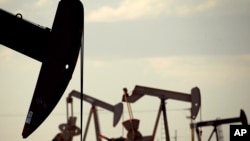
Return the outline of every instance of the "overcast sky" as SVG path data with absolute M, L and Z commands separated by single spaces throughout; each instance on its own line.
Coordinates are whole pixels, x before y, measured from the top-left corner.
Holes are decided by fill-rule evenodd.
M 249 120 L 250 114 L 249 102 L 250 82 L 250 0 L 244 0 L 124 0 L 82 0 L 85 12 L 84 47 L 84 92 L 113 105 L 121 101 L 122 88 L 127 87 L 131 94 L 135 85 L 139 85 L 168 90 L 189 93 L 192 88 L 196 86 L 200 88 L 201 94 L 202 108 L 195 122 L 222 118 L 240 117 L 240 108 L 244 110 Z M 11 141 L 23 140 L 21 134 L 38 76 L 41 63 L 1 45 L 0 46 L 0 139 Z M 0 0 L 1 8 L 14 14 L 21 13 L 23 18 L 37 24 L 51 28 L 56 10 L 59 1 L 43 0 Z M 73 77 L 62 98 L 47 120 L 25 141 L 40 141 L 51 140 L 59 132 L 58 125 L 66 122 L 66 98 L 71 90 L 80 90 L 80 69 L 78 61 Z M 178 141 L 184 141 L 191 140 L 189 126 L 190 120 L 186 118 L 189 114 L 190 103 L 171 100 L 167 100 L 167 110 L 170 134 L 172 140 L 176 129 Z M 134 117 L 140 119 L 140 132 L 144 135 L 151 135 L 160 101 L 153 97 L 145 96 L 132 106 Z M 112 128 L 112 113 L 100 109 L 99 116 L 102 134 L 111 137 L 127 136 L 120 123 L 129 118 L 126 105 L 124 105 L 125 115 L 117 127 Z M 222 126 L 225 141 L 229 140 L 229 123 Z M 77 117 L 78 125 L 80 120 L 79 111 L 79 100 L 75 99 L 74 111 Z M 163 126 L 158 127 L 156 140 L 164 139 Z M 84 126 L 87 119 L 90 105 L 84 102 Z M 207 140 L 212 130 L 211 126 L 204 129 L 203 140 Z M 96 140 L 92 123 L 87 140 Z M 80 140 L 78 135 L 73 141 Z

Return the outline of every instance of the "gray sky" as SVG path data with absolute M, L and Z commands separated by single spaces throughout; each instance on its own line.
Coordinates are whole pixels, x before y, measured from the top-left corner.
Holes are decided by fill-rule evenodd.
M 250 1 L 245 0 L 130 0 L 82 0 L 85 8 L 84 54 L 84 92 L 92 96 L 107 102 L 113 105 L 121 101 L 122 88 L 126 86 L 131 93 L 135 85 L 139 85 L 181 92 L 190 93 L 191 88 L 198 86 L 201 92 L 202 104 L 201 116 L 197 117 L 196 122 L 203 120 L 213 120 L 217 118 L 225 118 L 238 117 L 242 108 L 248 117 L 250 116 L 249 100 L 250 68 Z M 40 69 L 41 63 L 0 45 L 0 104 L 0 138 L 11 141 L 22 140 L 21 133 Z M 43 26 L 51 27 L 57 6 L 59 1 L 39 0 L 0 0 L 1 8 L 12 13 L 22 13 L 23 17 L 28 20 Z M 68 87 L 62 98 L 48 119 L 25 141 L 38 141 L 51 140 L 59 132 L 58 125 L 66 122 L 66 104 L 65 100 L 71 90 L 80 90 L 80 68 L 78 64 Z M 179 101 L 167 100 L 167 108 L 170 136 L 174 136 L 177 129 L 178 141 L 184 141 L 191 140 L 189 126 L 189 121 L 186 117 L 190 113 L 186 110 L 191 104 Z M 140 132 L 144 135 L 151 135 L 160 100 L 147 96 L 132 105 L 134 117 L 140 119 Z M 101 132 L 105 135 L 112 137 L 127 136 L 121 125 L 112 128 L 112 113 L 100 109 Z M 80 121 L 79 110 L 79 100 L 74 100 L 74 111 L 77 116 L 78 126 Z M 224 140 L 229 140 L 229 125 L 223 125 Z M 89 104 L 84 102 L 84 126 L 88 116 Z M 203 128 L 204 132 L 203 140 L 207 140 L 213 128 Z M 95 140 L 93 125 L 92 123 L 88 136 L 88 140 Z M 159 126 L 156 139 L 161 140 L 163 128 Z M 126 105 L 124 105 L 124 120 L 129 118 L 127 112 Z M 75 137 L 75 141 L 79 140 L 79 137 Z

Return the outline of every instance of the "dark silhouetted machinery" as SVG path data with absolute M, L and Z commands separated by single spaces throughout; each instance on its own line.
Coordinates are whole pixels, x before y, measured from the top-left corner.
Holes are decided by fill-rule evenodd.
M 52 28 L 43 27 L 24 20 L 23 17 L 20 13 L 14 15 L 0 8 L 0 44 L 1 44 L 12 49 L 30 57 L 42 63 L 40 71 L 30 106 L 24 126 L 22 134 L 23 138 L 26 138 L 38 128 L 49 115 L 55 107 L 66 89 L 74 71 L 78 56 L 82 41 L 83 25 L 83 6 L 80 0 L 61 0 L 58 5 Z
M 121 102 L 116 104 L 117 105 L 111 105 L 105 102 L 98 99 L 85 94 L 81 94 L 80 92 L 74 90 L 69 93 L 69 94 L 67 98 L 67 117 L 68 121 L 67 124 L 63 124 L 59 125 L 59 130 L 60 128 L 61 133 L 57 134 L 55 138 L 54 137 L 54 141 L 72 141 L 73 136 L 79 135 L 79 130 L 80 129 L 75 126 L 76 117 L 73 116 L 73 97 L 77 98 L 81 100 L 82 96 L 83 100 L 91 104 L 92 106 L 90 110 L 83 138 L 83 141 L 86 141 L 88 131 L 92 115 L 93 115 L 95 128 L 96 135 L 96 139 L 97 141 L 101 141 L 102 138 L 110 140 L 106 137 L 102 135 L 101 135 L 99 118 L 98 113 L 97 107 L 100 107 L 111 112 L 113 112 L 113 127 L 115 127 L 118 123 L 120 119 L 123 112 L 123 105 Z M 121 139 L 123 138 L 119 138 L 117 139 Z
M 211 120 L 207 121 L 203 121 L 195 123 L 190 124 L 191 128 L 195 128 L 196 129 L 196 133 L 197 135 L 198 141 L 201 141 L 202 131 L 200 129 L 201 127 L 208 126 L 213 126 L 214 128 L 208 140 L 209 141 L 210 141 L 214 133 L 216 134 L 216 140 L 219 141 L 220 141 L 219 136 L 218 130 L 217 128 L 222 125 L 225 124 L 227 124 L 237 122 L 241 122 L 243 126 L 244 125 L 248 125 L 248 122 L 244 111 L 242 109 L 240 112 L 240 117 L 231 118 L 223 119 Z

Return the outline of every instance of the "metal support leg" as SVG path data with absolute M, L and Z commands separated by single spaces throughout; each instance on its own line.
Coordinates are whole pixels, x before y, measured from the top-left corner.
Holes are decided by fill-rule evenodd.
M 86 139 L 87 134 L 89 126 L 91 120 L 92 112 L 93 112 L 91 107 L 91 110 L 90 110 L 88 119 L 85 130 L 83 138 L 83 141 L 87 140 Z
M 100 129 L 98 117 L 97 110 L 94 105 L 92 108 L 93 112 L 95 127 L 96 133 L 96 137 L 97 141 L 101 141 L 100 134 Z
M 165 101 L 163 100 L 161 100 L 162 109 L 164 122 L 165 130 L 166 137 L 166 141 L 170 141 L 170 139 L 168 125 L 166 112 Z
M 157 129 L 160 117 L 162 109 L 162 104 L 160 104 L 158 112 L 156 119 L 156 120 L 153 132 L 153 133 L 152 135 L 154 140 L 155 136 Z
M 215 131 L 217 134 L 216 128 L 215 126 L 208 140 L 209 141 L 210 141 Z M 217 140 L 218 141 L 218 137 Z

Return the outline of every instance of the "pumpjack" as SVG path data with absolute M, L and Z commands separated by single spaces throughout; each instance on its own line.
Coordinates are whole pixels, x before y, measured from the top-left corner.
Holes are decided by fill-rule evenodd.
M 219 141 L 219 134 L 217 128 L 217 127 L 221 125 L 226 124 L 237 122 L 241 122 L 243 126 L 244 125 L 248 125 L 248 123 L 246 115 L 244 111 L 245 110 L 240 110 L 240 117 L 231 118 L 223 119 L 214 120 L 204 121 L 199 122 L 190 124 L 191 128 L 195 128 L 196 129 L 196 133 L 197 135 L 198 141 L 201 141 L 201 132 L 200 128 L 204 126 L 213 126 L 214 128 L 210 136 L 209 137 L 208 141 L 210 141 L 214 133 L 216 134 L 216 140 Z
M 145 95 L 156 97 L 160 99 L 160 104 L 157 117 L 156 119 L 155 126 L 153 131 L 152 136 L 149 136 L 149 140 L 154 140 L 161 113 L 163 114 L 164 125 L 165 129 L 166 141 L 170 141 L 169 131 L 168 126 L 167 115 L 166 111 L 165 100 L 172 99 L 191 103 L 191 119 L 195 119 L 199 111 L 201 103 L 200 95 L 200 91 L 198 87 L 195 87 L 191 89 L 191 94 L 184 93 L 171 91 L 148 87 L 136 85 L 131 95 L 129 96 L 125 87 L 123 97 L 122 99 L 128 103 L 134 103 Z M 138 128 L 138 122 L 140 121 L 134 120 L 131 119 L 122 124 L 124 124 L 124 126 L 128 126 L 129 125 L 135 128 L 135 127 Z
M 81 99 L 91 104 L 92 106 L 90 110 L 89 115 L 86 126 L 83 138 L 83 141 L 85 141 L 87 136 L 88 130 L 90 123 L 92 115 L 93 115 L 95 128 L 96 134 L 96 139 L 97 141 L 101 141 L 102 139 L 103 138 L 109 140 L 117 141 L 121 140 L 125 140 L 125 139 L 121 137 L 116 139 L 114 138 L 110 139 L 102 135 L 101 134 L 100 125 L 99 120 L 97 107 L 100 107 L 111 112 L 113 112 L 113 127 L 115 127 L 118 123 L 120 119 L 123 112 L 123 105 L 121 102 L 116 104 L 117 105 L 112 105 L 98 99 L 90 96 L 86 94 L 82 94 L 79 92 L 75 90 L 74 90 L 69 93 L 69 94 L 66 101 L 67 101 L 67 124 L 63 124 L 59 125 L 59 130 L 60 128 L 61 133 L 57 134 L 55 138 L 54 137 L 54 141 L 72 141 L 73 136 L 76 136 L 80 134 L 79 129 L 75 125 L 76 118 L 73 113 L 73 97 L 77 98 L 81 100 Z
M 83 6 L 80 0 L 61 0 L 58 5 L 52 28 L 44 27 L 30 22 L 24 19 L 21 13 L 15 15 L 0 8 L 0 44 L 1 44 L 7 47 L 34 59 L 42 63 L 33 96 L 24 126 L 22 134 L 23 138 L 27 138 L 31 134 L 39 127 L 50 114 L 57 104 L 66 89 L 74 71 L 82 41 L 83 27 L 84 20 L 83 19 Z

